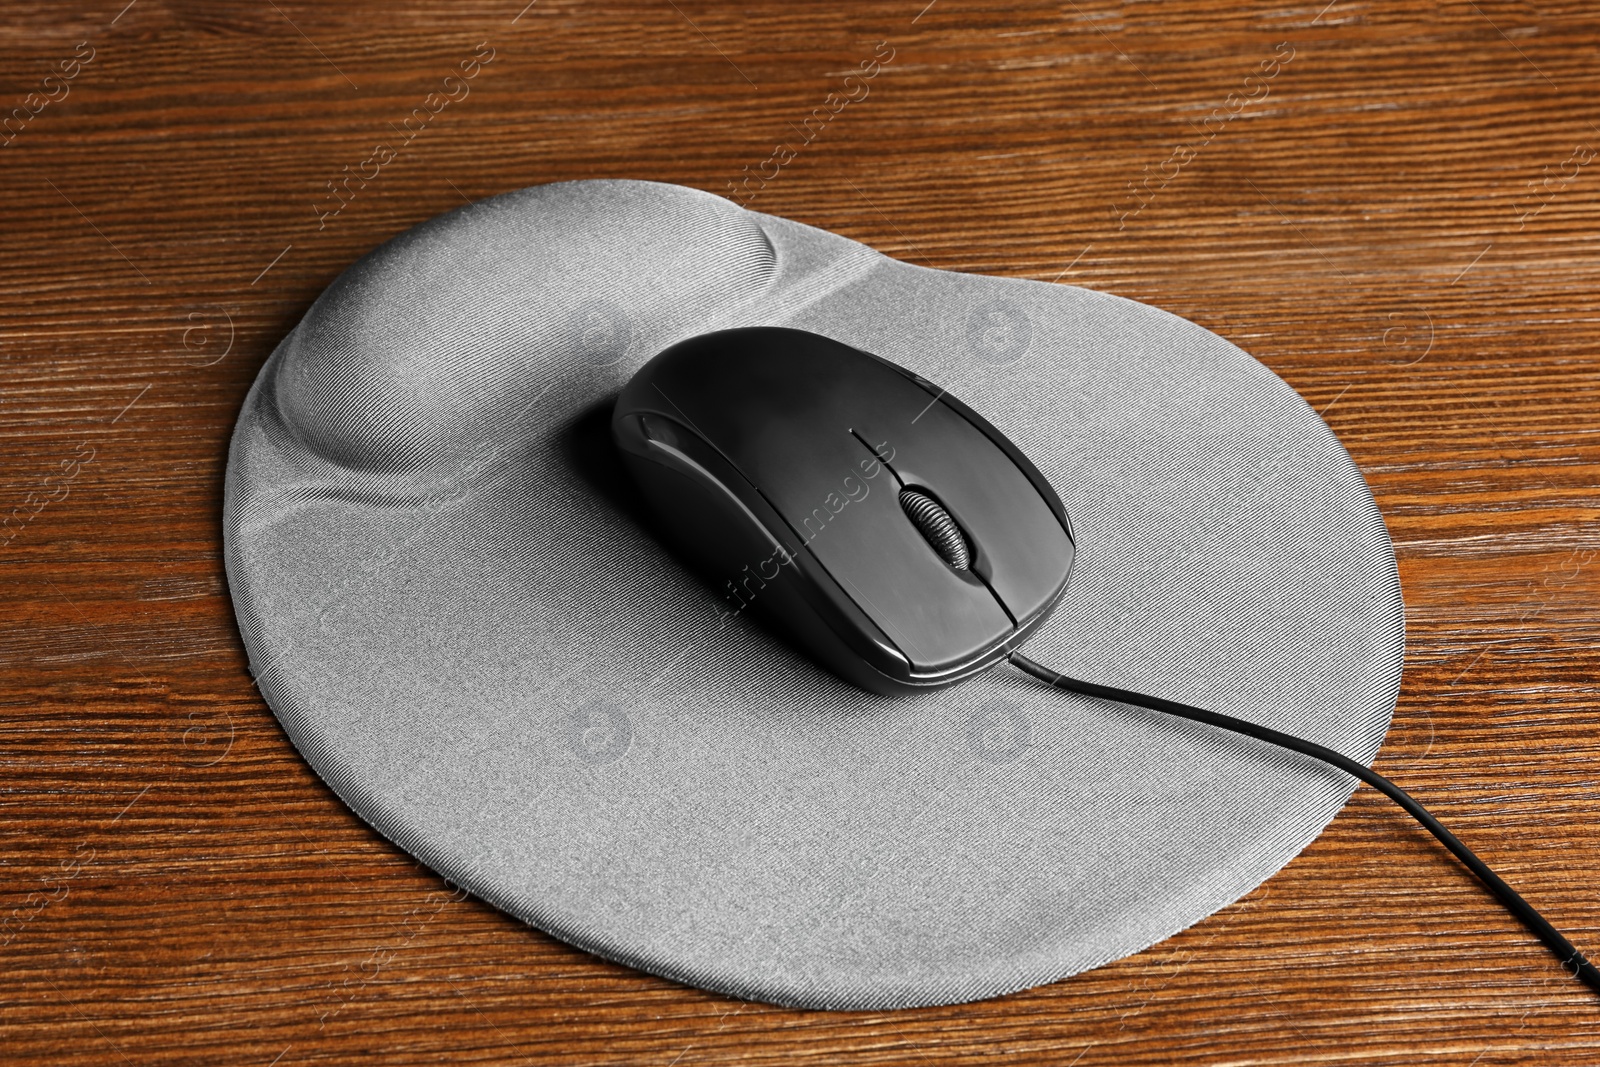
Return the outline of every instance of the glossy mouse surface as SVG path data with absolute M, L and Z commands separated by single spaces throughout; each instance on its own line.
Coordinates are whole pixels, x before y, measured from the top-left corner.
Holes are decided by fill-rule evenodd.
M 669 543 L 715 580 L 728 603 L 727 615 L 756 610 L 831 671 L 869 690 L 895 695 L 950 684 L 996 664 L 1048 616 L 1066 586 L 1075 551 L 1068 520 L 1054 489 L 1010 441 L 964 404 L 904 368 L 826 337 L 794 329 L 757 327 L 706 334 L 673 345 L 643 366 L 619 395 L 611 424 L 616 443 Z

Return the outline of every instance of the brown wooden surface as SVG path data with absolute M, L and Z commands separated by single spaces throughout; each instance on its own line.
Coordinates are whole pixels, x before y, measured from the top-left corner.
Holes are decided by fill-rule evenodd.
M 350 3 L 112 0 L 0 6 L 0 109 L 63 90 L 0 148 L 5 214 L 0 252 L 0 541 L 0 1058 L 13 1063 L 420 1063 L 861 1064 L 995 1060 L 1065 1064 L 1600 1064 L 1600 999 L 1577 985 L 1419 830 L 1368 789 L 1289 867 L 1239 904 L 1143 954 L 1049 987 L 977 1005 L 881 1014 L 804 1013 L 726 1000 L 595 960 L 445 888 L 350 814 L 296 756 L 245 672 L 220 560 L 219 500 L 229 431 L 246 389 L 272 347 L 345 264 L 396 232 L 470 199 L 549 180 L 625 175 L 720 191 L 768 158 L 883 40 L 895 57 L 750 203 L 930 266 L 1066 282 L 1144 300 L 1190 318 L 1243 345 L 1323 410 L 1372 484 L 1399 552 L 1410 626 L 1406 683 L 1378 767 L 1414 790 L 1591 953 L 1600 954 L 1600 708 L 1597 704 L 1600 343 L 1600 19 L 1589 0 L 1301 3 L 1172 2 L 614 3 Z M 483 41 L 495 57 L 404 152 L 319 230 L 327 182 L 359 163 Z M 1233 92 L 1255 94 L 1194 157 L 1160 167 Z M 1137 216 L 1115 219 L 1146 172 L 1170 178 Z M 1285 41 L 1293 58 L 1262 83 L 1255 76 Z M 43 78 L 91 48 L 70 82 Z

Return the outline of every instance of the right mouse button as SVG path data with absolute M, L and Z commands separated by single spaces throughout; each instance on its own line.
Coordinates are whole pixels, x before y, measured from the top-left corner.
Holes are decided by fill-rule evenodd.
M 872 428 L 895 449 L 890 464 L 909 487 L 923 486 L 941 501 L 972 541 L 975 552 L 973 570 L 989 584 L 1012 617 L 1021 625 L 1052 604 L 1066 584 L 1075 549 L 1060 520 L 1030 479 L 990 437 L 945 403 L 935 401 L 913 423 Z

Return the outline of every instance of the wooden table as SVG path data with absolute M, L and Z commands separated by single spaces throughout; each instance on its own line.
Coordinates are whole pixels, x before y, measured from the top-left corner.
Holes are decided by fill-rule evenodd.
M 1573 981 L 1424 833 L 1368 789 L 1287 869 L 1233 907 L 1141 955 L 1038 990 L 976 1005 L 880 1014 L 807 1013 L 739 1003 L 603 963 L 465 899 L 362 825 L 303 764 L 251 684 L 224 585 L 218 512 L 228 436 L 245 391 L 274 345 L 343 266 L 387 237 L 464 201 L 546 181 L 614 175 L 686 183 L 836 231 L 921 265 L 1072 283 L 1143 300 L 1195 320 L 1255 353 L 1324 413 L 1371 482 L 1398 548 L 1409 616 L 1408 673 L 1379 769 L 1409 785 L 1579 942 L 1600 955 L 1599 614 L 1600 222 L 1600 20 L 1587 0 L 1304 3 L 910 0 L 892 3 L 352 3 L 111 0 L 105 4 L 12 2 L 2 8 L 5 210 L 0 321 L 0 657 L 4 771 L 0 827 L 0 1048 L 7 1063 L 181 1064 L 420 1063 L 863 1064 L 995 1060 L 1060 1064 L 1600 1064 L 1600 1000 Z M 434 92 L 456 94 L 373 178 L 372 154 Z M 478 56 L 466 95 L 444 79 Z M 874 55 L 887 58 L 866 82 L 844 80 Z

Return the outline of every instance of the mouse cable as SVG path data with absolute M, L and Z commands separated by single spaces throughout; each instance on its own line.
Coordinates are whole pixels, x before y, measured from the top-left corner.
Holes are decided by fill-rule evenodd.
M 1039 664 L 1014 650 L 1007 657 L 1014 666 L 1053 687 L 1075 693 L 1137 706 L 1248 736 L 1327 763 L 1367 783 L 1396 802 L 1451 851 L 1494 893 L 1495 897 L 1556 955 L 1568 973 L 1600 992 L 1600 971 L 1561 933 L 1458 838 L 1400 786 L 1356 760 L 1318 744 L 1232 716 L 1118 688 L 1069 678 Z

